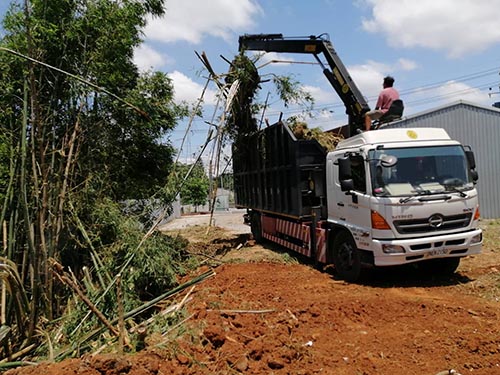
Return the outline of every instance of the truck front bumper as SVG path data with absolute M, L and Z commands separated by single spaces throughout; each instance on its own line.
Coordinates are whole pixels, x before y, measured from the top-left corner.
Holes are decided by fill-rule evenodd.
M 373 245 L 374 262 L 375 266 L 387 266 L 408 264 L 428 259 L 452 257 L 462 257 L 480 253 L 482 245 L 482 229 L 475 229 L 471 231 L 460 233 L 421 238 L 398 240 L 383 240 L 373 239 L 372 243 Z

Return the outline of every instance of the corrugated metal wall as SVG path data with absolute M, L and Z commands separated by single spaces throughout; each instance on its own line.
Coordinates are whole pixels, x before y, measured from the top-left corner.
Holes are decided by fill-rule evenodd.
M 500 109 L 477 106 L 471 103 L 460 102 L 452 105 L 412 116 L 386 126 L 385 128 L 398 127 L 402 128 L 423 127 L 444 128 L 450 136 L 465 145 L 470 145 L 475 154 L 479 179 L 477 187 L 479 196 L 481 216 L 486 219 L 493 219 L 500 218 Z

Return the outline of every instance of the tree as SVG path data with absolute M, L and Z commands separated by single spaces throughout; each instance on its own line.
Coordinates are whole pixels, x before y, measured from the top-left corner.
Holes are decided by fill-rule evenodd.
M 208 199 L 209 187 L 209 180 L 205 172 L 202 161 L 198 161 L 197 163 L 189 165 L 178 164 L 178 172 L 181 178 L 186 175 L 189 170 L 192 171 L 182 185 L 180 195 L 182 204 L 190 204 L 195 206 L 195 211 L 197 211 L 197 207 L 206 203 Z
M 50 320 L 61 313 L 64 293 L 54 287 L 49 264 L 49 259 L 70 260 L 75 273 L 90 261 L 90 251 L 116 238 L 117 232 L 105 230 L 95 216 L 96 207 L 130 198 L 148 198 L 164 185 L 172 166 L 173 147 L 166 139 L 185 109 L 174 104 L 172 83 L 164 73 L 154 72 L 140 74 L 132 61 L 134 48 L 141 44 L 141 32 L 148 16 L 160 16 L 163 12 L 163 0 L 23 0 L 22 5 L 14 1 L 3 23 L 5 34 L 0 43 L 0 122 L 2 130 L 0 137 L 0 186 L 6 187 L 2 202 L 1 221 L 7 229 L 6 252 L 0 253 L 20 268 L 19 276 L 29 292 L 29 318 L 22 319 L 27 332 L 16 332 L 17 341 L 10 350 L 15 350 L 32 342 L 40 317 Z
M 209 182 L 207 178 L 194 177 L 187 180 L 182 189 L 181 194 L 181 199 L 183 204 L 190 204 L 194 206 L 197 213 L 197 207 L 206 203 L 208 199 Z

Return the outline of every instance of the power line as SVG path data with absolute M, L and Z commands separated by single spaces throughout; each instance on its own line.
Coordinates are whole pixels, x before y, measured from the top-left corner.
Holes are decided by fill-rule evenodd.
M 498 85 L 499 79 L 493 82 L 483 83 L 465 88 L 440 94 L 411 100 L 411 96 L 418 94 L 425 94 L 430 91 L 449 86 L 451 84 L 462 83 L 476 80 L 498 74 L 500 66 L 496 66 L 488 69 L 430 83 L 419 86 L 399 90 L 402 97 L 409 97 L 404 102 L 409 106 L 420 106 L 439 101 L 452 97 L 467 94 L 479 90 L 483 90 Z M 266 111 L 266 116 L 270 117 L 277 116 L 282 114 L 288 117 L 296 115 L 301 115 L 311 113 L 304 107 L 299 107 L 282 110 Z M 313 113 L 329 112 L 343 115 L 345 110 L 344 104 L 339 101 L 338 103 L 324 105 L 312 108 Z M 332 122 L 332 118 L 325 118 L 309 116 L 316 126 Z M 194 129 L 192 126 L 188 133 L 192 134 L 206 132 L 206 129 Z M 195 118 L 191 120 L 195 123 L 202 122 L 202 119 Z M 281 102 L 278 99 L 265 107 L 268 108 L 274 103 Z M 375 100 L 377 97 L 369 97 L 368 100 Z M 177 132 L 181 130 L 173 130 L 173 132 Z M 341 117 L 337 116 L 337 120 Z
M 414 88 L 403 89 L 399 91 L 402 96 L 406 96 L 419 93 L 424 93 L 430 90 L 434 90 L 447 84 L 452 83 L 461 83 L 488 76 L 499 71 L 500 67 L 495 67 L 486 70 L 440 81 L 431 83 Z M 498 84 L 498 79 L 497 81 L 479 85 L 471 86 L 466 89 L 454 91 L 444 94 L 422 99 L 412 100 L 405 101 L 408 104 L 423 104 L 429 101 L 438 100 L 473 91 L 479 89 L 485 89 L 494 86 Z M 341 108 L 345 107 L 343 103 L 337 103 L 333 104 L 329 104 L 313 108 L 314 110 L 323 111 L 331 109 Z M 302 112 L 298 110 L 272 111 L 268 112 L 268 115 L 276 115 L 280 113 L 289 114 L 294 114 Z M 373 100 L 378 97 L 369 97 L 368 100 Z

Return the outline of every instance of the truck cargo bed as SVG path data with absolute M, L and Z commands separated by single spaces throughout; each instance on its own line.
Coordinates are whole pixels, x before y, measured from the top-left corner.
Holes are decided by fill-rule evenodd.
M 290 128 L 281 122 L 278 122 L 250 136 L 246 137 L 233 145 L 233 165 L 235 196 L 236 206 L 302 219 L 309 218 L 314 207 L 321 217 L 326 216 L 325 169 L 326 150 L 315 140 L 296 139 Z

